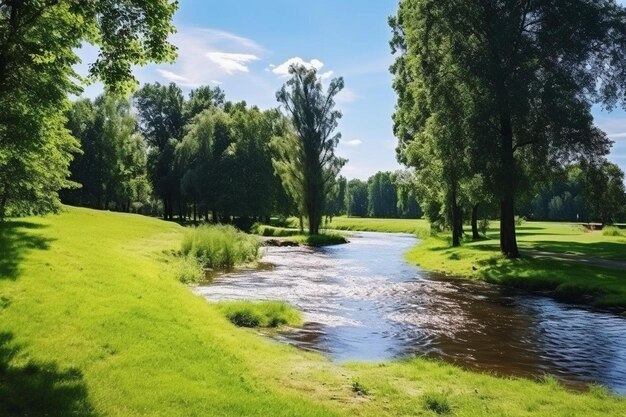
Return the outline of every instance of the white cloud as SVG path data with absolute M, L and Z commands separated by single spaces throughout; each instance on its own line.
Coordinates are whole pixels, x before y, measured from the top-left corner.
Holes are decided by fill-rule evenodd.
M 606 135 L 610 138 L 615 139 L 622 138 L 626 138 L 626 132 L 621 132 L 617 133 L 609 133 Z
M 352 90 L 348 88 L 345 88 L 342 90 L 336 95 L 335 100 L 338 103 L 342 104 L 349 103 L 354 101 L 358 98 L 357 97 L 356 93 Z
M 363 143 L 362 140 L 358 139 L 354 139 L 347 141 L 343 142 L 344 145 L 354 147 L 361 145 Z
M 211 83 L 219 85 L 223 79 L 237 74 L 250 72 L 249 64 L 261 58 L 258 57 L 266 51 L 253 40 L 228 32 L 206 28 L 191 28 L 189 29 L 181 29 L 171 37 L 171 42 L 178 47 L 178 56 L 176 62 L 170 65 L 159 65 L 156 71 L 160 78 L 177 83 L 184 87 L 195 87 Z
M 334 73 L 334 71 L 330 70 L 325 72 L 321 74 L 320 73 L 320 78 L 323 80 L 329 79 Z
M 290 67 L 294 65 L 299 66 L 303 66 L 310 69 L 315 69 L 319 71 L 325 64 L 319 60 L 314 58 L 307 62 L 298 56 L 290 58 L 281 64 L 277 65 L 270 65 L 271 71 L 275 74 L 284 77 L 288 77 Z M 332 71 L 329 71 L 331 74 L 332 76 Z
M 244 72 L 249 72 L 249 68 L 246 64 L 252 61 L 260 59 L 255 55 L 251 54 L 218 52 L 207 52 L 206 56 L 228 74 L 232 74 L 237 71 Z

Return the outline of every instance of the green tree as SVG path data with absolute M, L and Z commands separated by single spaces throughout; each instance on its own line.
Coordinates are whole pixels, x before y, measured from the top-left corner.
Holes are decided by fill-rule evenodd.
M 587 207 L 593 220 L 599 221 L 603 224 L 612 224 L 620 214 L 624 213 L 626 206 L 626 193 L 624 183 L 624 173 L 616 164 L 606 161 L 601 161 L 600 163 L 594 164 L 587 164 L 583 166 L 584 184 L 583 188 Z
M 397 120 L 403 127 L 398 130 L 403 140 L 414 136 L 415 126 L 423 126 L 426 115 L 420 117 L 412 116 L 411 111 L 419 106 L 432 106 L 433 102 L 423 101 L 408 86 L 413 84 L 434 93 L 426 96 L 432 100 L 446 100 L 449 96 L 433 94 L 452 81 L 464 96 L 464 102 L 472 104 L 463 120 L 469 122 L 468 149 L 482 149 L 482 155 L 492 155 L 483 166 L 485 175 L 490 175 L 500 206 L 500 248 L 507 257 L 519 256 L 515 232 L 515 199 L 523 182 L 522 174 L 539 176 L 549 168 L 582 156 L 606 154 L 609 146 L 608 138 L 594 127 L 590 111 L 591 104 L 598 100 L 611 105 L 624 90 L 625 35 L 624 9 L 611 0 L 568 0 L 565 4 L 530 0 L 519 2 L 486 1 L 442 2 L 434 0 L 407 0 L 401 2 L 398 15 L 390 20 L 395 33 L 392 44 L 400 56 L 394 68 L 400 113 Z M 454 120 L 446 116 L 444 124 Z
M 393 185 L 391 174 L 390 172 L 378 172 L 368 179 L 368 214 L 373 217 L 388 218 L 397 217 L 397 193 Z
M 177 5 L 166 0 L 131 0 L 122 2 L 111 0 L 77 1 L 10 1 L 0 2 L 0 218 L 7 213 L 15 215 L 53 211 L 59 207 L 58 190 L 73 186 L 67 179 L 71 157 L 77 145 L 65 128 L 64 112 L 69 109 L 68 94 L 79 94 L 81 78 L 74 72 L 73 66 L 80 61 L 76 52 L 84 41 L 100 47 L 99 57 L 90 67 L 90 77 L 103 81 L 110 90 L 126 91 L 137 83 L 131 73 L 131 65 L 165 61 L 174 58 L 174 48 L 166 39 L 173 30 L 171 19 Z
M 308 220 L 309 234 L 317 234 L 326 208 L 326 199 L 334 186 L 338 173 L 346 161 L 336 156 L 334 152 L 340 137 L 339 133 L 335 133 L 341 113 L 334 109 L 335 103 L 334 98 L 343 88 L 343 78 L 338 78 L 331 81 L 325 94 L 321 82 L 314 69 L 308 69 L 302 66 L 291 66 L 290 71 L 292 78 L 277 92 L 277 99 L 284 107 L 291 119 L 293 133 L 275 138 L 274 145 L 278 151 L 274 166 L 286 185 L 299 200 L 301 207 Z
M 145 85 L 135 93 L 134 100 L 138 115 L 140 129 L 146 141 L 148 152 L 148 175 L 154 192 L 162 201 L 164 218 L 172 220 L 176 210 L 181 214 L 180 189 L 180 174 L 175 170 L 174 159 L 176 146 L 182 138 L 185 121 L 183 116 L 184 106 L 184 97 L 181 89 L 173 83 L 167 86 L 156 83 Z
M 347 214 L 350 216 L 365 217 L 368 213 L 368 187 L 367 183 L 358 179 L 352 179 L 347 184 L 346 200 Z

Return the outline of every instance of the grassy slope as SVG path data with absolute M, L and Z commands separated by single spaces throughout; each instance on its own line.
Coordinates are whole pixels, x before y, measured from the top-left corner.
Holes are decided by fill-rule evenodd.
M 408 259 L 427 269 L 465 277 L 485 279 L 492 282 L 540 290 L 554 290 L 557 296 L 574 301 L 590 302 L 600 306 L 626 308 L 626 281 L 624 271 L 547 258 L 533 258 L 528 256 L 515 260 L 504 259 L 498 249 L 498 229 L 490 231 L 487 240 L 466 243 L 460 248 L 451 248 L 448 236 L 430 237 L 407 254 Z M 518 229 L 518 241 L 520 248 L 569 253 L 601 258 L 622 260 L 626 259 L 626 238 L 620 237 L 603 236 L 601 232 L 584 232 L 576 225 L 565 223 L 537 222 L 527 222 Z
M 174 279 L 176 264 L 164 253 L 179 247 L 182 232 L 179 226 L 144 217 L 69 208 L 67 213 L 42 219 L 27 219 L 0 227 L 0 414 L 25 415 L 132 416 L 232 416 L 435 415 L 424 408 L 424 398 L 436 394 L 444 396 L 457 416 L 501 415 L 514 416 L 626 415 L 626 402 L 597 389 L 585 395 L 568 392 L 549 381 L 545 383 L 494 378 L 423 360 L 385 364 L 364 364 L 334 365 L 320 356 L 268 341 L 251 331 L 236 328 L 224 318 L 217 307 L 206 302 Z M 365 397 L 354 394 L 351 384 L 357 380 L 370 392 Z

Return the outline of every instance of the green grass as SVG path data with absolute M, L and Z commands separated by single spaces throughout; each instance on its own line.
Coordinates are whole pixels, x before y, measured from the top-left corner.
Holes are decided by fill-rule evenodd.
M 293 327 L 300 326 L 302 322 L 301 314 L 287 303 L 278 301 L 230 301 L 218 303 L 219 309 L 230 322 L 240 327 L 253 327 L 274 328 L 282 326 L 289 326 Z
M 626 282 L 625 271 L 548 258 L 535 258 L 529 255 L 533 252 L 526 252 L 527 256 L 514 260 L 505 259 L 500 253 L 498 247 L 498 229 L 494 228 L 488 234 L 487 239 L 474 242 L 467 242 L 460 248 L 451 248 L 448 234 L 427 238 L 407 254 L 407 259 L 428 270 L 436 271 L 456 276 L 483 279 L 491 282 L 534 290 L 544 290 L 553 291 L 557 297 L 569 301 L 586 302 L 600 306 L 626 309 Z M 564 253 L 608 259 L 621 260 L 626 259 L 626 237 L 604 236 L 601 231 L 587 232 L 577 225 L 568 223 L 536 222 L 526 222 L 518 228 L 518 244 L 522 249 Z
M 185 231 L 178 225 L 140 216 L 69 208 L 62 215 L 11 221 L 0 226 L 0 415 L 63 416 L 353 416 L 433 416 L 434 411 L 424 408 L 424 396 L 442 395 L 456 416 L 620 416 L 626 414 L 626 401 L 597 388 L 585 394 L 572 393 L 556 384 L 519 379 L 498 378 L 423 359 L 382 363 L 334 364 L 322 356 L 281 344 L 230 324 L 218 305 L 204 301 L 176 279 L 181 260 L 170 254 L 178 250 Z M 353 389 L 353 380 L 367 389 L 367 396 L 359 395 Z
M 302 245 L 312 246 L 316 247 L 334 245 L 347 243 L 346 239 L 342 234 L 326 231 L 326 232 L 314 235 L 310 235 L 306 233 L 302 233 L 299 229 L 293 228 L 278 227 L 266 225 L 260 225 L 256 224 L 253 229 L 253 232 L 262 236 L 267 237 L 290 238 L 286 239 Z
M 626 232 L 618 227 L 614 226 L 607 226 L 602 229 L 602 235 L 605 236 L 617 236 L 619 237 L 626 236 Z
M 228 225 L 204 225 L 195 228 L 191 228 L 187 230 L 181 244 L 181 253 L 186 256 L 195 259 L 205 268 L 216 268 L 220 269 L 233 267 L 233 266 L 253 261 L 257 259 L 260 242 L 257 237 L 238 231 L 235 227 Z
M 329 229 L 356 231 L 361 231 L 382 232 L 420 234 L 430 229 L 428 222 L 422 219 L 388 219 L 351 217 L 341 216 L 333 218 L 332 222 L 325 226 Z

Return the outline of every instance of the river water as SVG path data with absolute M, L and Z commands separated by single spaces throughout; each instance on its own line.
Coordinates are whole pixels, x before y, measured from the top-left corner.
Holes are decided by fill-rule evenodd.
M 334 360 L 383 360 L 412 355 L 438 358 L 472 369 L 517 376 L 536 377 L 551 373 L 572 388 L 582 388 L 588 383 L 600 383 L 621 394 L 626 394 L 626 317 L 562 303 L 543 296 L 533 295 L 479 282 L 450 279 L 424 271 L 404 261 L 403 254 L 417 242 L 413 235 L 369 233 L 362 232 L 352 236 L 349 244 L 315 249 L 303 247 L 270 247 L 264 249 L 263 261 L 273 266 L 258 270 L 237 272 L 218 276 L 211 285 L 197 287 L 196 292 L 211 300 L 285 300 L 304 312 L 305 325 L 300 329 L 291 329 L 275 337 L 303 348 L 324 352 Z

